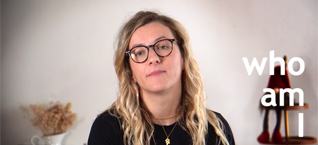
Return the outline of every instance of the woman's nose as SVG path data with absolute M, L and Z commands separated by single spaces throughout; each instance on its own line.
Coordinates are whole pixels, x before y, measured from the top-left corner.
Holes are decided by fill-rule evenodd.
M 149 64 L 158 63 L 160 63 L 160 58 L 156 53 L 153 48 L 149 48 L 148 60 Z

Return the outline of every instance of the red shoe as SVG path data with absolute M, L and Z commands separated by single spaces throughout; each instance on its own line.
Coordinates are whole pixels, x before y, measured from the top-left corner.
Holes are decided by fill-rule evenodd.
M 259 137 L 257 139 L 259 143 L 269 143 L 270 141 L 270 135 L 268 131 L 264 131 L 260 134 L 262 135 L 259 135 Z
M 283 143 L 283 138 L 279 130 L 274 130 L 272 137 L 272 142 L 275 143 Z

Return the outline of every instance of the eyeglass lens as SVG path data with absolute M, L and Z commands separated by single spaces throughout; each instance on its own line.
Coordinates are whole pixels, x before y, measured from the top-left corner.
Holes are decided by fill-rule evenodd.
M 152 47 L 153 47 L 153 49 L 158 56 L 163 57 L 167 56 L 171 53 L 172 49 L 172 41 L 167 39 L 165 39 L 157 42 L 153 45 L 147 46 L 149 47 L 143 46 L 139 46 L 132 48 L 130 54 L 131 58 L 136 62 L 143 62 L 147 60 L 149 52 L 149 48 Z

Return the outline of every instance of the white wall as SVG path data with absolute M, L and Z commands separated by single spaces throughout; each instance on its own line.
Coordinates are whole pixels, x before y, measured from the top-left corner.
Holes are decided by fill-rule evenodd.
M 1 6 L 1 33 L 2 37 L 1 54 L 1 133 L 1 145 L 14 145 L 27 142 L 32 134 L 41 134 L 38 130 L 34 129 L 29 121 L 23 118 L 23 114 L 19 109 L 19 105 L 25 105 L 35 103 L 44 103 L 57 100 L 64 102 L 73 102 L 72 110 L 78 114 L 78 120 L 66 138 L 65 143 L 71 145 L 83 145 L 87 140 L 91 125 L 96 116 L 103 111 L 116 99 L 117 88 L 117 80 L 113 65 L 114 41 L 118 30 L 123 23 L 138 10 L 155 9 L 180 21 L 189 31 L 194 52 L 204 78 L 204 83 L 207 96 L 207 106 L 211 109 L 222 113 L 231 125 L 238 145 L 257 145 L 256 137 L 261 133 L 263 116 L 258 109 L 259 101 L 267 84 L 269 73 L 268 63 L 261 77 L 255 72 L 249 77 L 246 71 L 242 60 L 242 56 L 251 59 L 255 57 L 260 61 L 264 57 L 269 57 L 269 50 L 275 50 L 275 55 L 280 57 L 286 54 L 289 58 L 296 57 L 302 58 L 306 65 L 305 72 L 299 76 L 290 76 L 292 86 L 303 89 L 305 96 L 305 100 L 311 107 L 307 110 L 290 112 L 290 135 L 298 136 L 298 112 L 304 112 L 304 135 L 317 137 L 317 102 L 318 98 L 317 83 L 317 0 L 278 0 L 274 1 L 260 0 L 243 0 L 239 1 L 223 0 L 190 1 L 176 0 L 148 1 L 150 0 L 136 1 L 119 0 L 115 2 L 98 0 L 92 1 L 85 1 L 27 0 L 23 1 L 11 0 L 3 0 Z M 275 117 L 272 111 L 270 130 L 274 128 Z M 298 70 L 299 66 L 296 62 L 293 69 Z

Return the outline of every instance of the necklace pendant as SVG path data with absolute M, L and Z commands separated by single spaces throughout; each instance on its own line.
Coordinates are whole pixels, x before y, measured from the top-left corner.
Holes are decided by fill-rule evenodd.
M 165 138 L 166 145 L 169 145 L 170 143 L 170 139 L 168 137 L 166 140 Z

